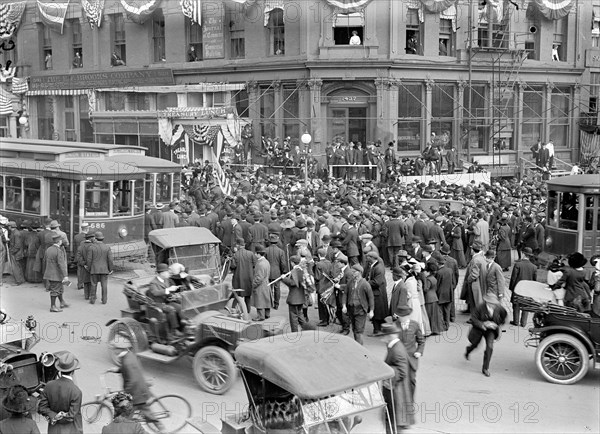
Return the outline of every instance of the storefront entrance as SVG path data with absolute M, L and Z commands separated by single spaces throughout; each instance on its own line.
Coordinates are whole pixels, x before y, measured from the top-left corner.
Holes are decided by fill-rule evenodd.
M 366 140 L 367 124 L 366 120 L 367 114 L 367 107 L 338 107 L 334 108 L 330 108 L 329 121 L 328 129 L 331 141 L 351 142 L 365 144 Z

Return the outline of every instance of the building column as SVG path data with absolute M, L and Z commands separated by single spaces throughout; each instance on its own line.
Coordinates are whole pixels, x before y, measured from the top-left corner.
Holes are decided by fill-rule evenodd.
M 399 98 L 399 92 L 400 82 L 396 80 L 390 80 L 388 93 L 389 95 L 389 109 L 388 114 L 390 133 L 390 139 L 397 143 L 398 135 L 398 126 L 397 122 L 398 120 Z M 394 147 L 397 149 L 397 146 Z
M 321 79 L 315 78 L 311 78 L 307 83 L 310 90 L 310 116 L 311 120 L 310 125 L 310 133 L 312 137 L 313 145 L 313 153 L 321 153 L 322 149 L 321 143 L 323 142 L 322 132 L 324 128 L 322 124 L 323 120 L 321 105 L 321 92 L 323 83 Z
M 454 108 L 455 112 L 455 119 L 453 131 L 453 134 L 451 138 L 452 142 L 455 146 L 458 157 L 462 159 L 463 158 L 463 154 L 466 150 L 463 149 L 463 144 L 461 140 L 464 122 L 464 99 L 465 89 L 468 85 L 467 81 L 460 79 L 457 84 L 457 88 L 458 92 L 457 96 L 457 100 Z M 468 147 L 468 141 L 467 144 Z
M 545 86 L 544 90 L 543 109 L 542 113 L 548 114 L 544 118 L 542 129 L 542 136 L 544 141 L 547 142 L 551 139 L 550 134 L 550 122 L 551 102 L 552 91 L 555 87 L 554 84 L 548 81 Z
M 391 138 L 391 129 L 392 120 L 390 117 L 390 101 L 389 97 L 390 81 L 388 78 L 378 78 L 374 80 L 377 92 L 376 117 L 376 133 L 375 140 L 380 139 L 385 145 Z
M 580 160 L 580 130 L 577 121 L 581 116 L 581 84 L 576 82 L 573 86 L 573 97 L 568 111 L 573 114 L 570 117 L 570 126 L 569 124 L 570 140 L 573 146 L 570 146 L 570 160 L 573 164 Z
M 248 110 L 252 121 L 252 130 L 254 135 L 253 139 L 254 141 L 261 140 L 260 119 L 259 83 L 255 81 L 247 82 L 247 88 L 249 104 Z
M 425 79 L 426 90 L 425 103 L 426 104 L 425 117 L 425 125 L 422 126 L 423 136 L 424 134 L 425 143 L 428 141 L 431 135 L 432 111 L 432 89 L 436 82 L 432 79 Z
M 275 137 L 279 137 L 283 139 L 283 117 L 284 111 L 282 107 L 283 100 L 282 95 L 282 85 L 281 81 L 277 80 L 272 83 L 274 91 L 274 112 L 273 116 L 275 121 Z
M 515 94 L 516 115 L 515 118 L 515 142 L 516 140 L 515 149 L 517 152 L 517 163 L 519 160 L 529 148 L 528 144 L 522 143 L 522 134 L 523 112 L 523 106 L 524 84 L 522 81 L 517 80 L 515 84 L 516 89 Z

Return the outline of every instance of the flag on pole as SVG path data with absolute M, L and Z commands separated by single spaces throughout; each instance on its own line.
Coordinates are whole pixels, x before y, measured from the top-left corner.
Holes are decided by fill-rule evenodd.
M 13 109 L 12 100 L 9 94 L 4 91 L 0 88 L 0 115 L 9 115 L 13 113 Z
M 182 8 L 183 15 L 191 19 L 195 23 L 201 25 L 201 0 L 179 0 Z
M 58 32 L 63 33 L 63 27 L 65 18 L 70 0 L 63 2 L 42 3 L 40 0 L 37 0 L 37 3 L 41 18 L 45 25 Z
M 12 80 L 12 90 L 11 88 L 12 93 L 17 94 L 22 94 L 28 91 L 29 89 L 28 84 L 28 80 L 27 78 L 23 78 L 13 77 Z

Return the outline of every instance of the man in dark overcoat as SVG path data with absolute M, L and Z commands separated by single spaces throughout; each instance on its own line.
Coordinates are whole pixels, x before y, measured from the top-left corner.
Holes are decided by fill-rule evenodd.
M 254 254 L 245 248 L 245 239 L 239 236 L 236 240 L 236 250 L 231 261 L 230 267 L 233 271 L 232 285 L 234 289 L 242 289 L 245 291 L 241 295 L 244 299 L 249 314 L 251 308 L 252 282 L 254 274 L 254 268 L 256 261 Z
M 298 256 L 292 256 L 290 259 L 290 263 L 292 267 L 291 274 L 287 277 L 285 277 L 281 280 L 289 287 L 289 293 L 286 301 L 288 305 L 289 314 L 290 332 L 296 332 L 299 330 L 299 326 L 304 330 L 313 329 L 314 327 L 308 322 L 303 313 L 303 306 L 305 302 L 305 293 L 302 286 L 303 274 L 303 270 L 297 267 L 300 263 L 301 258 Z
M 537 267 L 529 260 L 533 253 L 532 249 L 528 247 L 525 247 L 522 252 L 523 254 L 521 259 L 515 262 L 511 275 L 509 285 L 509 289 L 511 292 L 511 301 L 513 308 L 513 320 L 509 322 L 511 325 L 525 327 L 527 323 L 528 316 L 528 312 L 524 311 L 520 312 L 520 308 L 514 295 L 514 291 L 518 282 L 524 280 L 537 281 Z
M 369 252 L 367 255 L 368 267 L 365 271 L 365 277 L 370 285 L 374 296 L 374 315 L 371 319 L 373 324 L 374 334 L 377 335 L 381 332 L 381 325 L 389 313 L 386 284 L 385 271 L 385 267 L 382 260 L 375 252 Z
M 326 290 L 330 289 L 333 285 L 330 279 L 331 279 L 332 268 L 333 264 L 327 257 L 327 249 L 322 247 L 317 250 L 318 259 L 314 268 L 314 277 L 317 285 L 318 305 L 319 320 L 318 327 L 324 327 L 329 324 L 330 316 L 328 307 L 326 303 L 322 298 L 322 297 Z
M 108 277 L 113 271 L 113 259 L 112 252 L 109 246 L 103 243 L 104 237 L 102 232 L 98 231 L 94 233 L 95 241 L 89 249 L 89 254 L 86 262 L 86 266 L 91 275 L 90 300 L 90 304 L 94 304 L 96 300 L 97 286 L 100 282 L 102 292 L 101 297 L 102 304 L 107 304 L 108 288 Z
M 269 282 L 272 282 L 277 279 L 283 274 L 287 273 L 289 267 L 285 253 L 277 244 L 281 241 L 278 233 L 271 233 L 268 237 L 270 245 L 265 250 L 267 259 L 270 264 L 270 269 Z M 277 310 L 279 306 L 280 296 L 280 280 L 271 285 L 273 294 L 273 309 Z
M 41 390 L 38 413 L 48 419 L 48 434 L 83 434 L 83 429 L 81 409 L 82 399 L 82 391 L 73 383 L 73 374 L 75 370 L 79 369 L 79 361 L 70 351 L 65 351 L 58 355 L 55 363 L 55 367 L 59 373 L 59 378 L 48 382 L 45 387 Z
M 441 311 L 444 325 L 444 330 L 448 330 L 450 321 L 451 308 L 454 296 L 454 290 L 457 284 L 453 270 L 446 266 L 446 261 L 442 259 L 443 260 L 437 262 L 438 270 L 436 274 L 438 303 Z
M 48 288 L 50 292 L 50 299 L 51 301 L 50 312 L 61 312 L 63 308 L 70 306 L 63 300 L 63 284 L 69 282 L 67 266 L 67 260 L 65 251 L 62 247 L 62 238 L 60 234 L 54 233 L 53 239 L 54 244 L 48 247 L 44 256 L 46 265 L 43 277 L 48 283 Z M 57 297 L 60 302 L 60 308 L 56 307 L 55 304 Z
M 79 249 L 81 245 L 85 240 L 86 235 L 89 231 L 89 223 L 83 222 L 80 226 L 80 232 L 74 236 L 73 243 L 73 258 L 77 266 L 77 290 L 84 289 L 83 274 L 85 270 L 83 266 L 84 265 L 80 265 L 78 260 L 79 254 Z
M 420 358 L 423 354 L 425 343 L 425 338 L 418 323 L 410 318 L 413 309 L 410 306 L 406 305 L 401 307 L 396 311 L 398 316 L 397 325 L 399 328 L 399 332 L 398 336 L 402 342 L 407 352 L 409 360 L 409 378 L 411 390 L 411 395 L 414 401 L 416 388 L 416 376 Z
M 390 261 L 390 265 L 392 269 L 399 265 L 397 255 L 398 251 L 401 250 L 405 243 L 405 239 L 407 232 L 407 227 L 404 221 L 399 218 L 398 210 L 394 210 L 391 219 L 387 221 L 383 224 L 383 236 L 386 240 L 386 246 L 388 253 L 388 260 Z
M 353 264 L 351 268 L 352 279 L 347 282 L 342 298 L 342 312 L 348 314 L 354 337 L 358 343 L 363 344 L 363 335 L 367 318 L 373 318 L 374 312 L 374 302 L 373 293 L 369 284 L 362 276 L 364 269 L 360 264 Z
M 90 255 L 90 250 L 95 240 L 94 233 L 88 231 L 85 235 L 85 239 L 79 246 L 77 250 L 76 260 L 78 265 L 82 269 L 81 278 L 82 284 L 83 282 L 84 296 L 85 300 L 90 300 L 91 284 L 91 275 L 88 269 L 86 269 L 87 260 Z

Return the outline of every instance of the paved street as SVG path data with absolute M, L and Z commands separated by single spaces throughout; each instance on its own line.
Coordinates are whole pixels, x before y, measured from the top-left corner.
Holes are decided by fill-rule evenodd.
M 481 374 L 482 347 L 473 353 L 469 362 L 463 358 L 468 329 L 465 315 L 458 314 L 456 323 L 442 336 L 428 338 L 418 373 L 417 398 L 418 411 L 417 423 L 409 432 L 439 432 L 458 433 L 503 432 L 526 433 L 599 432 L 600 371 L 592 371 L 578 384 L 571 386 L 559 386 L 545 382 L 537 372 L 533 358 L 535 350 L 522 345 L 526 335 L 525 330 L 509 326 L 496 346 L 491 367 L 492 376 L 488 379 Z M 1 296 L 2 307 L 14 318 L 25 318 L 29 314 L 35 314 L 43 340 L 35 348 L 36 353 L 69 349 L 80 358 L 83 367 L 76 375 L 78 385 L 83 389 L 85 402 L 100 392 L 99 374 L 111 366 L 105 343 L 108 329 L 103 325 L 110 319 L 119 316 L 119 309 L 126 307 L 125 297 L 121 294 L 122 280 L 117 277 L 111 277 L 108 304 L 89 305 L 73 285 L 66 290 L 66 299 L 72 305 L 62 313 L 50 313 L 48 309 L 49 297 L 41 285 L 12 286 L 10 276 L 2 287 Z M 184 395 L 193 405 L 194 416 L 202 415 L 211 423 L 220 426 L 220 417 L 242 410 L 248 402 L 240 380 L 225 396 L 215 396 L 201 392 L 193 379 L 190 360 L 182 359 L 176 363 L 168 365 L 144 361 L 147 376 L 153 380 L 155 393 L 172 393 Z M 375 338 L 366 337 L 365 345 L 379 356 L 384 357 L 384 345 Z M 323 338 L 335 342 L 337 328 L 323 329 Z M 101 426 L 86 426 L 84 432 L 99 433 Z M 317 310 L 310 308 L 310 316 L 314 321 L 317 316 Z M 41 431 L 46 433 L 46 423 L 39 421 Z M 286 309 L 275 314 L 288 316 Z M 359 425 L 355 432 L 362 432 Z

